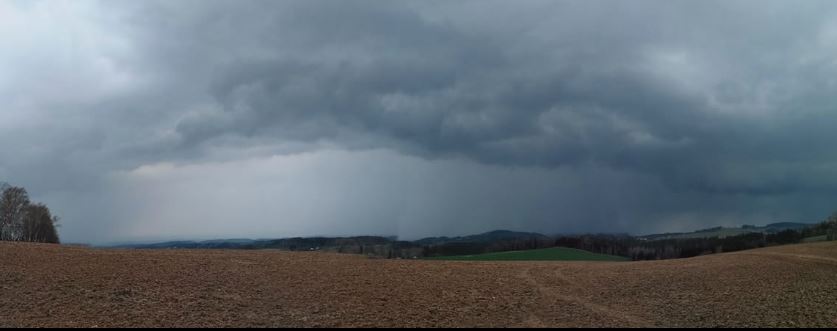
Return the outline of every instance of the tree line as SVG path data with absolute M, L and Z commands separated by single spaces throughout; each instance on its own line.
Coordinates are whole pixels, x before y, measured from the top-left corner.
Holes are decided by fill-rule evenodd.
M 53 215 L 46 205 L 39 203 L 33 203 L 30 199 L 27 191 L 23 188 L 0 183 L 0 240 L 7 241 L 17 241 L 51 243 L 59 243 L 59 237 L 56 229 L 59 219 Z
M 685 258 L 703 255 L 737 251 L 772 246 L 799 243 L 803 242 L 806 238 L 821 237 L 821 240 L 837 240 L 837 212 L 822 222 L 800 230 L 789 229 L 773 233 L 762 233 L 756 232 L 724 237 L 713 237 L 647 240 L 625 235 L 591 235 L 569 236 L 560 237 L 556 239 L 555 246 L 575 248 L 590 251 L 595 253 L 615 255 L 627 257 L 633 260 L 657 260 L 662 259 Z
M 837 240 L 837 213 L 824 221 L 798 230 L 790 229 L 771 233 L 753 232 L 734 236 L 718 237 L 703 237 L 668 239 L 652 239 L 627 235 L 601 234 L 567 235 L 548 236 L 536 233 L 497 231 L 473 236 L 450 238 L 445 237 L 427 238 L 415 241 L 402 241 L 389 237 L 367 236 L 336 238 L 324 237 L 272 239 L 238 242 L 233 241 L 175 242 L 127 246 L 135 248 L 248 249 L 277 249 L 295 251 L 327 251 L 340 253 L 361 254 L 379 258 L 415 258 L 466 255 L 557 247 L 569 247 L 597 253 L 627 257 L 633 260 L 652 260 L 682 258 L 802 242 L 807 239 L 826 240 Z
M 521 236 L 517 238 L 484 242 L 454 242 L 426 245 L 422 246 L 422 256 L 428 257 L 439 256 L 468 255 L 517 250 L 536 249 L 554 247 L 564 247 L 580 249 L 596 253 L 621 256 L 636 260 L 654 260 L 692 257 L 697 256 L 803 242 L 806 238 L 819 237 L 819 240 L 837 240 L 837 212 L 824 221 L 806 228 L 798 230 L 789 229 L 773 233 L 753 232 L 734 236 L 668 239 L 654 239 L 640 238 L 627 235 L 599 234 L 569 235 L 551 237 Z

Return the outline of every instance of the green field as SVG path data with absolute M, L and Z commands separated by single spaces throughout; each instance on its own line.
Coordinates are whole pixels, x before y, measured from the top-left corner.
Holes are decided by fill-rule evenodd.
M 628 261 L 628 258 L 618 256 L 592 253 L 587 251 L 570 248 L 557 247 L 553 248 L 503 252 L 474 255 L 452 256 L 432 257 L 426 259 L 437 260 L 474 261 Z

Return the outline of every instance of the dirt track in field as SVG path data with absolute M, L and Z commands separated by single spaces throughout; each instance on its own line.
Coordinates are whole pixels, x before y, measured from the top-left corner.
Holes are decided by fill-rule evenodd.
M 391 260 L 371 260 L 360 256 L 269 251 L 175 250 L 105 250 L 34 244 L 0 243 L 0 327 L 59 326 L 67 327 L 220 326 L 287 327 L 306 326 L 636 326 L 837 326 L 837 242 L 786 246 L 678 260 L 640 262 L 460 262 Z

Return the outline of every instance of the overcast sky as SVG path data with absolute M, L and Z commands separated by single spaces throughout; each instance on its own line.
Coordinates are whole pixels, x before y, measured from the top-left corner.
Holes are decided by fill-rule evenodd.
M 0 180 L 28 188 L 34 200 L 47 203 L 62 220 L 60 233 L 64 242 L 110 242 L 140 240 L 378 234 L 412 239 L 434 235 L 457 235 L 504 229 L 551 233 L 684 231 L 714 226 L 821 220 L 837 207 L 837 1 L 511 1 L 503 0 L 447 1 L 316 1 L 183 1 L 30 1 L 0 0 Z

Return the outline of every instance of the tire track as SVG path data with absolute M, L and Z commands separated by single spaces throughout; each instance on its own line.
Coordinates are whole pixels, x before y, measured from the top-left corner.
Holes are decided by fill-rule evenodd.
M 550 316 L 554 317 L 558 316 L 571 306 L 583 307 L 584 313 L 590 314 L 589 319 L 600 324 L 606 320 L 614 325 L 626 327 L 651 326 L 655 324 L 647 319 L 599 304 L 579 296 L 561 292 L 563 290 L 569 292 L 582 293 L 587 290 L 577 285 L 557 269 L 554 278 L 567 285 L 567 287 L 548 286 L 537 280 L 531 272 L 535 269 L 530 267 L 521 272 L 521 278 L 531 285 L 541 296 L 541 303 L 533 309 L 527 319 L 527 325 L 534 327 L 542 327 L 547 324 Z M 568 305 L 561 305 L 555 306 L 556 301 L 568 303 Z M 572 316 L 576 319 L 580 316 Z

